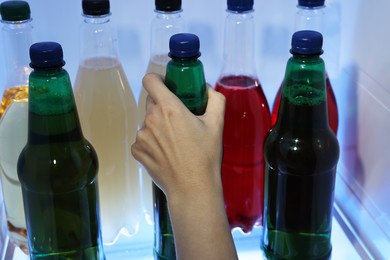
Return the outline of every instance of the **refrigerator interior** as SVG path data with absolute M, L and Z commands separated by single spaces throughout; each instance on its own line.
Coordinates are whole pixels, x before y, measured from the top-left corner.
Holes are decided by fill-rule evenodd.
M 387 196 L 390 185 L 390 161 L 387 154 L 390 150 L 390 138 L 387 134 L 390 128 L 390 53 L 388 46 L 390 39 L 390 31 L 388 27 L 390 8 L 390 2 L 386 0 L 369 1 L 359 0 L 326 0 L 326 15 L 324 39 L 324 58 L 328 74 L 336 96 L 339 112 L 339 129 L 337 134 L 341 150 L 337 173 L 334 218 L 332 237 L 334 259 L 381 259 L 390 258 L 390 204 Z M 257 72 L 265 94 L 271 108 L 278 88 L 283 77 L 287 59 L 291 56 L 289 52 L 297 0 L 279 0 L 267 1 L 255 0 L 255 45 Z M 118 37 L 119 55 L 136 100 L 142 87 L 141 81 L 148 63 L 150 50 L 150 27 L 154 14 L 154 1 L 111 0 L 112 23 L 116 28 Z M 35 41 L 58 41 L 64 48 L 65 67 L 74 82 L 79 60 L 79 26 L 82 21 L 81 10 L 81 0 L 58 1 L 46 0 L 28 0 L 32 12 Z M 204 66 L 207 82 L 214 86 L 222 66 L 222 50 L 226 0 L 183 0 L 183 16 L 188 25 L 188 31 L 199 36 L 201 44 L 201 60 Z M 131 238 L 123 238 L 117 245 L 106 248 L 107 259 L 152 259 L 153 227 L 144 218 L 137 234 Z M 257 228 L 249 235 L 243 235 L 238 231 L 233 232 L 241 259 L 257 259 L 262 257 L 259 247 L 261 229 Z M 1 227 L 0 248 L 4 259 L 26 259 L 19 251 L 8 244 L 5 232 L 4 209 L 0 208 Z M 0 84 L 4 83 L 3 49 L 0 48 Z

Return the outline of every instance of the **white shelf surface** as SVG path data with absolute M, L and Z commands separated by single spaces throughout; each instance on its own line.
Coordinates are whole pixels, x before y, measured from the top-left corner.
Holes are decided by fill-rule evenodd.
M 116 245 L 105 247 L 106 260 L 136 260 L 153 260 L 153 226 L 146 223 L 146 221 L 141 224 L 139 233 L 133 237 L 129 238 L 122 238 Z M 234 239 L 240 260 L 266 259 L 262 254 L 260 247 L 261 228 L 255 228 L 249 235 L 245 235 L 238 231 L 233 232 Z M 336 219 L 333 219 L 332 238 L 332 244 L 333 248 L 332 253 L 332 259 L 362 259 L 345 233 Z M 14 249 L 11 245 L 8 245 L 7 253 L 3 260 L 26 260 L 29 258 L 18 248 Z

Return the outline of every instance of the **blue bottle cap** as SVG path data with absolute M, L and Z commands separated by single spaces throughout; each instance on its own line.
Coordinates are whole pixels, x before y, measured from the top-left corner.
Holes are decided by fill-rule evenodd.
M 110 4 L 109 0 L 82 0 L 82 4 L 83 14 L 85 15 L 94 16 L 98 16 L 105 15 L 110 13 Z
M 253 10 L 254 0 L 227 0 L 227 4 L 228 8 L 229 11 L 240 12 L 244 12 L 248 11 Z
M 30 48 L 30 57 L 31 61 L 30 66 L 35 69 L 36 68 L 54 68 L 61 67 L 65 65 L 65 61 L 63 59 L 63 52 L 62 48 L 60 44 L 55 42 L 40 42 L 33 44 Z
M 298 0 L 298 6 L 307 7 L 311 8 L 312 7 L 319 7 L 324 6 L 325 0 Z
M 182 1 L 180 0 L 155 0 L 155 7 L 157 11 L 170 12 L 178 11 L 181 10 Z
M 294 54 L 309 55 L 322 54 L 322 50 L 323 38 L 322 34 L 316 31 L 306 30 L 302 30 L 304 31 L 298 31 L 293 34 L 292 39 L 291 45 L 292 47 L 290 51 L 290 52 Z
M 31 13 L 29 5 L 26 1 L 6 1 L 2 3 L 1 2 L 0 9 L 1 17 L 2 21 L 7 22 L 12 22 L 23 21 L 31 19 L 30 15 Z
M 181 33 L 171 36 L 169 43 L 170 52 L 169 53 L 169 57 L 182 58 L 196 58 L 200 56 L 201 55 L 199 49 L 200 49 L 200 45 L 199 38 L 195 34 L 185 33 Z

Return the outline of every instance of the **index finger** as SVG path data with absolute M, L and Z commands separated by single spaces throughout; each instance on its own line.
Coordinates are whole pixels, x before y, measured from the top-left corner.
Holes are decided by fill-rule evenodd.
M 155 103 L 176 102 L 181 102 L 167 87 L 164 83 L 162 79 L 159 75 L 152 73 L 150 73 L 145 75 L 142 81 L 143 86 L 148 93 L 149 95 Z

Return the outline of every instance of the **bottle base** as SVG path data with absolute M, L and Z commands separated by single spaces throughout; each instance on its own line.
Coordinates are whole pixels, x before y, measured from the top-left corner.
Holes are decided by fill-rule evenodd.
M 263 241 L 261 247 L 267 259 L 277 260 L 280 259 L 314 259 L 323 260 L 330 259 L 332 248 L 330 241 L 330 235 L 328 234 L 299 233 L 294 232 L 274 231 L 269 231 L 264 234 Z M 263 242 L 267 240 L 267 245 Z
M 8 233 L 10 241 L 11 242 L 16 246 L 20 248 L 23 252 L 27 254 L 29 253 L 27 237 L 27 230 L 24 228 L 20 228 L 16 227 L 11 223 L 8 221 L 7 220 L 8 232 Z
M 93 247 L 91 247 L 80 250 L 75 250 L 63 252 L 41 253 L 32 253 L 30 254 L 30 258 L 34 260 L 45 260 L 66 259 L 78 259 L 99 260 L 105 260 L 105 257 L 102 249 L 97 246 Z

